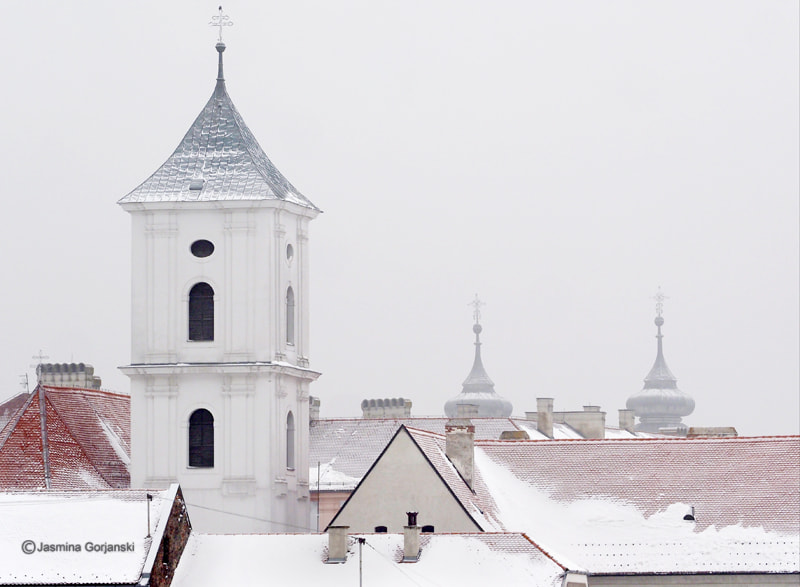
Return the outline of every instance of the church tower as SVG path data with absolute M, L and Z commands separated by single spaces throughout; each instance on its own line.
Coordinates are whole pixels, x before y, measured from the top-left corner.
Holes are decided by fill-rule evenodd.
M 481 359 L 481 347 L 480 336 L 482 329 L 480 322 L 481 315 L 480 308 L 483 304 L 476 295 L 474 300 L 470 305 L 474 307 L 473 317 L 475 321 L 473 332 L 475 336 L 475 350 L 472 368 L 467 378 L 463 383 L 461 393 L 446 402 L 444 408 L 446 416 L 451 419 L 459 417 L 459 405 L 472 406 L 474 417 L 487 418 L 506 418 L 510 416 L 513 410 L 511 402 L 497 394 L 494 389 L 494 384 L 486 372 Z
M 228 95 L 223 74 L 224 42 L 217 42 L 218 74 L 213 94 L 172 155 L 150 177 L 118 202 L 132 217 L 132 363 L 120 369 L 131 378 L 131 487 L 162 488 L 175 481 L 181 483 L 195 528 L 205 532 L 302 531 L 309 528 L 308 459 L 309 384 L 320 375 L 309 368 L 308 223 L 321 211 L 284 178 L 260 147 Z
M 654 364 L 644 381 L 643 389 L 629 398 L 626 404 L 627 410 L 632 410 L 640 421 L 635 430 L 650 433 L 658 433 L 663 430 L 673 434 L 686 435 L 687 428 L 681 419 L 694 411 L 695 404 L 694 399 L 677 387 L 677 380 L 668 367 L 664 358 L 661 328 L 664 324 L 663 311 L 663 302 L 666 298 L 659 288 L 656 298 L 657 353 Z

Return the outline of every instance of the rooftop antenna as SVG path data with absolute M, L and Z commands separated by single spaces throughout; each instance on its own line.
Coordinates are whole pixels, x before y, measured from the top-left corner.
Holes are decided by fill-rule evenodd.
M 223 27 L 229 26 L 233 26 L 234 23 L 230 20 L 230 17 L 224 14 L 221 4 L 218 8 L 219 15 L 213 16 L 209 25 L 219 27 L 218 43 L 223 43 Z
M 30 393 L 28 375 L 26 371 L 26 373 L 20 375 L 20 386 L 24 388 L 26 393 Z
M 37 383 L 40 418 L 40 425 L 42 448 L 42 454 L 44 467 L 45 481 L 45 485 L 47 489 L 51 489 L 51 474 L 49 456 L 49 446 L 47 430 L 47 414 L 44 388 L 41 384 L 43 366 L 43 360 L 50 358 L 44 355 L 40 348 L 38 355 L 32 357 L 38 361 L 36 365 L 30 365 L 36 367 Z
M 40 348 L 38 355 L 34 355 L 32 358 L 38 362 L 29 366 L 34 368 L 37 376 L 37 383 L 40 383 L 43 361 L 50 358 L 47 356 L 43 355 L 43 352 Z
M 151 537 L 150 522 L 150 504 L 153 498 L 153 495 L 149 493 L 146 494 L 147 516 L 147 526 L 148 532 L 146 537 L 149 538 Z

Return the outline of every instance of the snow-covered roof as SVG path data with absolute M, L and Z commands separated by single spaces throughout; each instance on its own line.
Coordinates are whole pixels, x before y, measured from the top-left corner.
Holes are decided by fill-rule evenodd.
M 495 513 L 506 530 L 524 531 L 565 566 L 595 574 L 640 573 L 800 572 L 800 436 L 762 438 L 652 439 L 552 441 L 476 441 L 475 464 L 492 498 Z M 693 513 L 695 520 L 683 519 Z
M 10 399 L 0 406 L 0 413 L 5 424 L 0 431 L 0 489 L 92 489 L 127 488 L 130 483 L 128 468 L 130 449 L 130 398 L 126 395 L 96 389 L 64 388 L 39 386 L 32 394 L 25 393 Z
M 416 585 L 451 585 L 483 587 L 498 584 L 499 577 L 505 585 L 558 585 L 564 569 L 521 533 L 480 534 L 422 534 L 419 561 L 412 563 L 402 563 L 403 536 L 396 534 L 361 534 L 348 536 L 349 550 L 347 562 L 339 564 L 326 564 L 328 539 L 324 534 L 296 535 L 213 535 L 192 533 L 174 576 L 173 586 L 252 585 L 267 583 L 301 585 L 349 586 L 359 584 L 359 562 L 357 538 L 365 538 L 362 553 L 363 581 L 365 585 L 380 585 L 386 587 Z
M 147 492 L 142 490 L 110 490 L 106 491 L 56 491 L 0 493 L 0 550 L 2 557 L 0 568 L 0 584 L 58 584 L 81 585 L 115 584 L 132 585 L 139 581 L 153 541 L 147 537 Z M 155 537 L 161 534 L 177 491 L 177 486 L 161 492 L 150 492 L 154 499 L 149 503 L 151 535 Z
M 311 467 L 309 477 L 312 491 L 317 489 L 317 466 L 319 462 L 319 491 L 352 491 L 401 425 L 443 435 L 448 418 L 444 417 L 374 418 L 317 419 L 311 422 L 310 429 L 309 463 Z M 499 439 L 502 432 L 520 430 L 526 431 L 531 439 L 547 439 L 536 429 L 536 422 L 519 418 L 471 418 L 475 431 L 475 439 Z M 582 438 L 579 433 L 566 424 L 554 423 L 553 428 L 555 439 L 575 439 Z M 623 431 L 626 438 L 634 436 Z
M 225 45 L 219 44 L 216 49 L 220 52 L 220 70 L 214 92 L 178 146 L 165 163 L 140 185 L 119 201 L 120 205 L 169 202 L 206 202 L 283 200 L 317 212 L 317 207 L 304 196 L 283 176 L 266 155 L 230 99 L 222 75 L 222 53 Z

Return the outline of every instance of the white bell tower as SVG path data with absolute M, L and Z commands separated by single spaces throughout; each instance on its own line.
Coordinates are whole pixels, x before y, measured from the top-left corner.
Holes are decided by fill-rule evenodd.
M 120 369 L 131 378 L 132 445 L 130 470 L 132 487 L 163 488 L 176 481 L 182 485 L 194 527 L 203 532 L 298 532 L 309 528 L 308 408 L 309 386 L 320 374 L 309 369 L 308 223 L 321 212 L 283 177 L 260 147 L 228 96 L 223 75 L 223 44 L 220 35 L 218 76 L 213 94 L 173 154 L 154 174 L 118 202 L 132 217 L 132 363 Z

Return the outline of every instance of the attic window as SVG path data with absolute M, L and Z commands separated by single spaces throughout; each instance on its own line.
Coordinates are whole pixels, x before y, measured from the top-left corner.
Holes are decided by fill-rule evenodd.
M 192 191 L 201 191 L 204 186 L 205 180 L 202 178 L 193 178 L 190 182 L 189 189 Z
M 434 533 L 435 530 L 433 525 L 426 525 L 422 526 L 422 533 Z
M 387 533 L 387 526 L 377 526 L 374 528 L 374 532 L 377 533 Z

